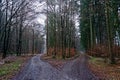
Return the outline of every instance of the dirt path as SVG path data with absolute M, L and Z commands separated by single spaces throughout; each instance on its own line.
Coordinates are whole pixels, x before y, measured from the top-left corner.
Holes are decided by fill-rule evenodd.
M 78 58 L 72 61 L 70 61 L 66 64 L 64 66 L 62 70 L 60 71 L 53 67 L 48 63 L 43 61 L 40 59 L 40 55 L 38 55 L 34 57 L 30 60 L 22 71 L 23 72 L 21 72 L 13 79 L 11 80 L 98 80 L 88 69 L 86 65 L 86 61 L 84 57 L 83 55 L 81 58 Z
M 67 64 L 65 66 L 63 70 L 71 79 L 72 80 L 100 80 L 96 78 L 98 77 L 94 76 L 94 73 L 93 75 L 89 69 L 88 69 L 86 60 L 84 55 L 82 55 L 82 56 L 76 59 L 71 62 L 70 62 Z

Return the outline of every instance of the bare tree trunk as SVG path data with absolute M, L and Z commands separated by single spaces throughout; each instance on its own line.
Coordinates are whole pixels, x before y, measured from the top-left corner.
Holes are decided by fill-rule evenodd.
M 92 9 L 92 1 L 90 4 L 90 10 L 89 8 L 90 14 L 90 18 L 89 16 L 90 20 L 90 37 L 91 41 L 90 39 L 91 43 L 91 49 L 93 46 L 93 29 L 92 16 L 93 16 Z
M 34 37 L 34 29 L 32 29 L 33 34 L 32 43 L 32 54 L 34 54 L 34 48 L 35 50 L 34 45 L 35 47 L 34 42 L 35 42 Z
M 3 59 L 6 58 L 7 52 L 7 42 L 6 44 L 7 40 L 6 42 L 7 38 L 7 27 L 8 25 L 6 23 L 4 29 L 5 29 L 4 34 L 4 42 L 3 49 L 3 53 L 2 57 Z M 6 21 L 7 23 L 8 13 L 8 0 L 6 0 Z
M 107 29 L 108 41 L 108 50 L 110 59 L 110 63 L 113 64 L 115 63 L 114 53 L 112 51 L 112 35 L 110 23 L 110 15 L 108 7 L 109 1 L 110 0 L 105 0 L 105 6 L 106 14 L 105 12 L 106 20 L 106 25 Z
M 46 48 L 47 51 L 47 56 L 48 54 L 48 48 L 49 50 L 48 45 L 48 33 L 49 35 L 48 30 L 48 0 L 47 1 L 47 25 L 46 26 L 47 30 L 47 34 L 46 37 L 47 35 L 46 41 L 47 50 Z
M 23 22 L 23 14 L 22 16 L 21 14 L 20 19 L 19 31 L 19 35 L 17 48 L 17 56 L 20 56 L 22 52 L 22 34 Z M 22 12 L 21 13 L 22 15 Z

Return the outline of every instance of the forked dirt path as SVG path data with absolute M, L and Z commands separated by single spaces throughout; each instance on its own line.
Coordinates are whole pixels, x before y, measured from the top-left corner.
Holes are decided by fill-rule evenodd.
M 33 57 L 26 65 L 22 71 L 14 77 L 15 78 L 11 80 L 100 80 L 96 78 L 87 67 L 87 64 L 86 59 L 83 55 L 80 57 L 74 60 L 69 61 L 64 65 L 63 69 L 59 70 L 53 67 L 48 63 L 43 61 L 40 59 L 40 55 L 36 55 L 38 56 Z

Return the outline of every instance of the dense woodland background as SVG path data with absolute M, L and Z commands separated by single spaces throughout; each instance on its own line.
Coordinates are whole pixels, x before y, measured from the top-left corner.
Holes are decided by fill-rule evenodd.
M 46 36 L 47 54 L 48 55 L 53 57 L 54 58 L 58 57 L 63 59 L 67 58 L 72 57 L 78 54 L 80 50 L 84 51 L 89 55 L 104 58 L 106 62 L 112 63 L 116 63 L 116 61 L 120 59 L 120 1 L 118 0 L 42 0 L 44 1 L 39 0 L 39 3 L 45 2 L 46 7 L 43 12 L 36 12 L 32 7 L 34 0 L 0 0 L 0 54 L 2 58 L 6 58 L 6 56 L 13 55 L 17 55 L 19 56 L 25 54 L 29 54 L 40 53 L 43 49 L 43 44 L 45 43 L 44 36 Z M 43 13 L 46 15 L 45 28 L 46 31 L 44 32 L 40 30 L 41 25 L 34 20 L 39 16 L 37 15 Z
M 119 60 L 120 56 L 120 46 L 119 48 L 120 42 L 120 36 L 119 38 L 120 32 L 120 28 L 119 30 L 120 24 L 120 1 L 118 0 L 57 0 L 51 1 L 47 0 L 47 20 L 46 24 L 47 32 L 47 51 L 48 55 L 51 55 L 52 54 L 54 58 L 58 56 L 62 55 L 62 58 L 68 58 L 77 54 L 79 50 L 87 51 L 86 52 L 87 54 L 93 56 L 97 57 L 101 57 L 105 59 L 105 62 L 114 63 L 116 63 L 116 60 Z M 80 44 L 79 48 L 76 48 L 79 46 L 76 44 Z M 78 21 L 79 25 L 76 26 L 76 25 Z M 77 31 L 78 29 L 79 31 L 79 32 Z
M 19 55 L 17 56 L 24 54 L 29 54 L 40 53 L 43 47 L 42 47 L 44 43 L 43 39 L 43 35 L 41 35 L 42 31 L 38 30 L 41 25 L 37 23 L 34 21 L 36 18 L 38 13 L 36 13 L 32 6 L 33 1 L 31 0 L 0 0 L 0 55 L 2 55 L 2 58 L 6 58 L 6 56 L 13 55 Z M 36 28 L 37 26 L 38 28 Z
M 103 57 L 105 58 L 107 62 L 111 63 L 115 63 L 116 61 L 116 59 L 120 58 L 120 36 L 119 38 L 120 32 L 120 1 L 118 0 L 86 0 L 81 0 L 81 32 L 81 41 L 83 45 L 87 51 L 89 55 L 101 57 Z

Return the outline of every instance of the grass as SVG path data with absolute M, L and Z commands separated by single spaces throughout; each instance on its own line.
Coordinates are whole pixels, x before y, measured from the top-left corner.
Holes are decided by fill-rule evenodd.
M 108 66 L 108 63 L 105 63 L 105 59 L 103 58 L 94 57 L 90 57 L 90 58 L 89 62 L 95 65 L 99 66 L 103 66 L 104 67 Z
M 20 70 L 30 58 L 31 57 L 33 56 L 22 56 L 20 57 L 16 57 L 16 58 L 12 60 L 13 59 L 8 60 L 9 62 L 4 63 L 6 64 L 0 65 L 0 80 L 11 80 L 16 74 L 16 72 L 17 74 Z
M 17 61 L 10 63 L 5 64 L 0 67 L 0 76 L 3 76 L 11 73 L 18 70 L 20 66 L 22 63 L 22 61 L 18 60 Z

